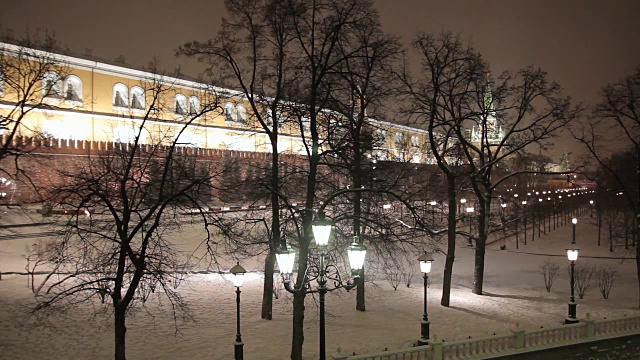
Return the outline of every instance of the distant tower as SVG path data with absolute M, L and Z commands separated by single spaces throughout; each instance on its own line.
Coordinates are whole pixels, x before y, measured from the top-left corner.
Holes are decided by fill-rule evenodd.
M 565 172 L 570 170 L 570 166 L 569 157 L 568 153 L 565 151 L 560 160 L 560 164 L 559 165 L 560 169 L 558 169 L 562 172 Z
M 484 99 L 483 108 L 483 114 L 479 120 L 480 124 L 476 127 L 475 125 L 471 131 L 471 142 L 480 144 L 479 143 L 483 142 L 490 145 L 495 144 L 499 144 L 504 137 L 504 130 L 498 126 L 498 123 L 493 102 L 490 77 L 490 73 L 487 73 L 487 84 L 483 95 Z M 483 129 L 486 123 L 486 131 Z

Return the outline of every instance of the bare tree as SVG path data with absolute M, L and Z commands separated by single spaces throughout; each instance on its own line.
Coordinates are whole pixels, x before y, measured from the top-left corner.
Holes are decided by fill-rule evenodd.
M 558 275 L 559 275 L 560 265 L 553 261 L 549 258 L 547 258 L 540 267 L 540 272 L 543 276 L 545 284 L 545 288 L 547 292 L 550 292 L 553 285 Z
M 533 144 L 546 148 L 550 145 L 550 140 L 556 137 L 561 129 L 577 117 L 581 109 L 571 104 L 570 98 L 563 97 L 561 87 L 556 83 L 549 81 L 547 73 L 540 69 L 529 67 L 513 73 L 505 72 L 496 79 L 500 83 L 493 88 L 491 78 L 482 73 L 470 79 L 470 102 L 461 105 L 475 110 L 474 116 L 464 118 L 456 127 L 457 136 L 461 143 L 466 162 L 470 168 L 470 182 L 478 202 L 478 225 L 476 242 L 473 292 L 481 295 L 484 282 L 484 267 L 485 247 L 488 236 L 492 230 L 490 222 L 492 200 L 496 189 L 511 177 L 524 173 L 546 173 L 534 170 L 502 172 L 498 166 Z M 467 129 L 471 129 L 471 136 L 467 136 Z
M 464 78 L 482 64 L 480 56 L 474 48 L 465 46 L 460 38 L 447 31 L 438 35 L 419 34 L 413 42 L 413 46 L 421 61 L 421 66 L 418 77 L 414 81 L 406 72 L 400 75 L 407 87 L 407 94 L 411 104 L 408 110 L 414 117 L 415 121 L 428 129 L 429 136 L 426 150 L 435 160 L 439 168 L 445 176 L 448 208 L 447 227 L 444 231 L 447 233 L 447 245 L 443 281 L 442 306 L 449 306 L 451 284 L 455 254 L 458 216 L 457 211 L 457 193 L 461 171 L 461 159 L 462 155 L 455 132 L 456 124 L 469 114 L 465 110 L 457 106 L 466 95 Z
M 576 290 L 578 295 L 580 299 L 583 299 L 585 295 L 588 290 L 592 285 L 592 280 L 596 269 L 595 266 L 583 263 L 575 265 L 575 274 L 574 272 Z
M 604 299 L 608 299 L 611 290 L 615 279 L 617 274 L 616 270 L 609 266 L 602 266 L 595 269 L 596 282 L 601 293 Z
M 230 17 L 223 20 L 222 28 L 216 37 L 206 42 L 195 41 L 181 46 L 177 54 L 195 57 L 209 64 L 209 72 L 213 75 L 220 76 L 219 82 L 240 90 L 241 96 L 238 100 L 249 105 L 252 116 L 247 125 L 255 124 L 268 136 L 271 155 L 268 182 L 261 184 L 266 187 L 270 202 L 271 222 L 267 236 L 269 240 L 264 268 L 265 276 L 261 315 L 263 319 L 271 320 L 273 298 L 275 253 L 281 243 L 282 227 L 280 216 L 283 207 L 290 205 L 285 197 L 281 176 L 281 150 L 279 146 L 279 137 L 284 125 L 281 120 L 286 113 L 286 95 L 291 82 L 296 80 L 296 64 L 287 54 L 292 51 L 292 44 L 295 34 L 287 3 L 273 0 L 226 0 L 225 6 Z M 300 123 L 299 134 L 305 134 L 305 124 Z
M 218 176 L 208 161 L 200 161 L 196 152 L 184 147 L 179 140 L 195 120 L 218 107 L 215 94 L 203 88 L 201 110 L 182 117 L 182 126 L 175 132 L 154 128 L 150 119 L 160 118 L 164 113 L 173 113 L 174 104 L 170 102 L 172 81 L 158 74 L 141 84 L 145 91 L 147 108 L 141 120 L 133 125 L 135 135 L 129 142 L 115 143 L 112 149 L 92 153 L 76 169 L 60 170 L 61 182 L 52 193 L 51 199 L 67 209 L 66 235 L 57 240 L 56 266 L 60 275 L 45 279 L 46 284 L 38 297 L 38 310 L 44 311 L 73 306 L 96 297 L 103 303 L 106 297 L 110 298 L 114 316 L 115 359 L 126 359 L 126 319 L 130 310 L 145 303 L 152 296 L 169 301 L 177 319 L 188 319 L 189 315 L 183 299 L 177 290 L 190 263 L 191 256 L 179 250 L 168 238 L 169 233 L 193 221 L 192 213 L 198 215 L 207 230 L 211 224 L 205 215 L 212 188 L 212 178 Z M 155 129 L 148 138 L 144 140 L 144 134 L 150 129 Z
M 637 111 L 640 107 L 640 66 L 633 73 L 613 83 L 606 85 L 601 91 L 601 101 L 593 108 L 592 115 L 582 121 L 571 129 L 573 136 L 585 146 L 591 156 L 609 175 L 615 183 L 615 190 L 626 198 L 625 205 L 635 213 L 635 225 L 638 230 L 640 226 L 640 115 Z M 608 163 L 607 159 L 614 153 L 620 151 L 627 151 L 633 161 L 635 169 L 635 177 L 624 177 L 625 171 L 621 172 L 612 167 L 615 163 Z M 640 246 L 636 246 L 636 260 L 638 280 L 640 284 Z M 613 149 L 610 144 L 618 144 Z
M 63 81 L 69 70 L 58 54 L 63 50 L 55 37 L 46 33 L 43 38 L 27 36 L 22 39 L 15 39 L 5 36 L 0 36 L 0 41 L 6 42 L 0 45 L 0 97 L 3 101 L 3 105 L 0 109 L 0 178 L 10 182 L 14 190 L 19 183 L 24 184 L 37 193 L 40 189 L 33 184 L 29 173 L 23 166 L 21 159 L 32 153 L 37 147 L 33 145 L 40 142 L 22 140 L 21 137 L 33 139 L 47 136 L 41 129 L 32 127 L 28 122 L 29 117 L 34 114 L 58 108 L 59 104 L 67 97 L 63 87 Z

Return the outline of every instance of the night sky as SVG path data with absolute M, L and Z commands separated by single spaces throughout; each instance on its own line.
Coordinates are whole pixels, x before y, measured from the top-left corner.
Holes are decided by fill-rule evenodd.
M 593 1 L 563 0 L 495 0 L 491 1 L 453 0 L 376 0 L 385 30 L 401 36 L 407 45 L 418 29 L 430 32 L 451 30 L 471 39 L 474 45 L 490 62 L 494 73 L 533 65 L 548 70 L 551 79 L 561 84 L 569 96 L 588 105 L 597 101 L 599 88 L 632 72 L 640 63 L 640 1 L 632 0 Z M 92 48 L 94 56 L 111 60 L 123 53 L 128 64 L 140 67 L 156 56 L 167 70 L 181 65 L 184 73 L 195 76 L 198 70 L 194 61 L 172 57 L 177 45 L 192 40 L 204 40 L 216 34 L 224 12 L 222 0 L 142 0 L 132 1 L 110 0 L 105 1 L 67 0 L 1 0 L 0 25 L 5 29 L 14 29 L 18 37 L 28 29 L 32 32 L 48 30 L 55 32 L 61 43 L 75 53 L 82 54 L 86 48 Z M 552 155 L 556 156 L 566 149 L 573 150 L 573 144 L 563 143 L 557 145 Z

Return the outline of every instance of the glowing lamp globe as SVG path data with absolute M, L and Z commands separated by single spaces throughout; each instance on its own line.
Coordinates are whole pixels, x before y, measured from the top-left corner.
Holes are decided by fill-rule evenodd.
M 460 203 L 463 204 L 465 204 L 467 200 L 465 198 L 461 198 L 463 199 L 460 199 Z
M 578 258 L 579 249 L 567 249 L 567 257 L 569 261 L 576 261 Z
M 276 251 L 276 258 L 279 269 L 281 273 L 289 275 L 293 273 L 293 267 L 295 262 L 295 258 L 296 254 L 294 249 L 288 245 L 283 246 L 283 247 Z
M 316 245 L 320 246 L 324 246 L 328 245 L 329 240 L 331 232 L 332 223 L 324 218 L 324 214 L 319 212 L 318 218 L 311 227 L 313 232 Z
M 578 219 L 574 217 L 571 221 L 573 225 L 576 225 L 578 223 Z
M 527 203 L 527 201 L 522 201 L 522 205 L 526 205 Z
M 434 201 L 432 201 L 431 200 L 430 205 L 434 206 L 438 204 L 437 203 L 434 199 Z
M 237 264 L 230 269 L 231 274 L 233 274 L 233 282 L 234 286 L 238 287 L 242 287 L 243 285 L 244 273 L 245 275 L 246 271 L 243 267 L 239 265 L 238 261 Z
M 426 274 L 430 273 L 432 264 L 434 260 L 432 256 L 426 252 L 418 258 L 418 260 L 420 264 L 420 269 L 422 273 Z
M 354 241 L 351 245 L 348 250 L 348 255 L 350 266 L 354 275 L 358 273 L 363 267 L 366 255 L 366 246 L 359 243 L 359 238 L 356 236 L 354 236 Z

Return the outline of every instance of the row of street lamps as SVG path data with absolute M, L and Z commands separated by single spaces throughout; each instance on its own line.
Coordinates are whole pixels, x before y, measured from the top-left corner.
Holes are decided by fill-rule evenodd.
M 366 254 L 366 247 L 360 243 L 358 237 L 354 235 L 354 241 L 347 251 L 353 280 L 343 284 L 335 265 L 326 262 L 327 250 L 332 228 L 332 223 L 326 220 L 323 212 L 319 212 L 316 220 L 312 226 L 315 241 L 320 252 L 319 263 L 315 277 L 310 276 L 309 271 L 313 266 L 307 268 L 303 279 L 297 287 L 291 285 L 291 280 L 296 254 L 295 250 L 289 245 L 285 245 L 275 254 L 285 288 L 290 293 L 319 293 L 320 321 L 320 360 L 326 360 L 325 315 L 325 296 L 327 292 L 343 288 L 347 290 L 353 289 L 358 283 L 360 271 L 363 267 Z M 427 310 L 428 290 L 428 281 L 434 259 L 431 255 L 426 252 L 418 258 L 423 277 L 424 297 L 419 344 L 424 345 L 428 344 L 430 339 L 430 323 Z M 243 360 L 243 343 L 240 328 L 240 295 L 246 270 L 238 263 L 229 270 L 233 277 L 233 283 L 236 288 L 236 325 L 237 329 L 234 345 L 235 360 Z M 578 323 L 574 293 L 574 272 L 579 250 L 576 246 L 576 226 L 578 222 L 577 218 L 572 218 L 573 232 L 571 247 L 567 249 L 567 257 L 570 262 L 570 286 L 571 290 L 568 315 L 564 322 L 566 324 Z M 318 283 L 315 290 L 308 286 L 314 279 Z M 327 280 L 333 280 L 334 288 L 327 288 Z M 329 277 L 329 270 L 334 268 L 337 276 Z

